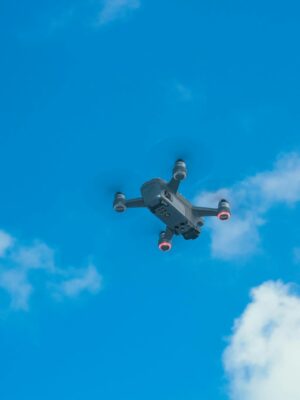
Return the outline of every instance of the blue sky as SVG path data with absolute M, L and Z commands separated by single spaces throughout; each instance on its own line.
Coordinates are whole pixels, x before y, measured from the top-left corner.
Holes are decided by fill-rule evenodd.
M 1 182 L 0 211 L 0 395 L 2 400 L 66 399 L 221 400 L 300 399 L 300 391 L 295 373 L 300 366 L 300 305 L 298 284 L 300 277 L 299 203 L 300 199 L 299 34 L 299 5 L 295 2 L 254 1 L 168 2 L 142 0 L 36 1 L 3 1 L 0 7 L 1 56 L 0 71 L 0 165 Z M 199 204 L 215 202 L 225 194 L 233 204 L 233 219 L 227 224 L 209 221 L 198 241 L 186 242 L 176 237 L 171 254 L 161 254 L 156 247 L 160 225 L 147 210 L 131 210 L 124 215 L 113 215 L 110 198 L 100 184 L 115 179 L 116 171 L 132 172 L 131 181 L 124 185 L 128 197 L 137 195 L 144 180 L 157 176 L 168 178 L 173 164 L 165 142 L 171 139 L 182 142 L 195 156 L 189 167 L 189 178 L 182 186 L 182 192 Z

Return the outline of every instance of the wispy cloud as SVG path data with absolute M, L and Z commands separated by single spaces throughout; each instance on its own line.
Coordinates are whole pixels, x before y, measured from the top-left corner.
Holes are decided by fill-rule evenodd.
M 276 162 L 272 170 L 259 173 L 242 181 L 237 183 L 231 187 L 222 189 L 217 192 L 205 192 L 199 195 L 196 200 L 197 204 L 209 206 L 220 198 L 224 197 L 231 201 L 233 210 L 233 218 L 229 221 L 223 224 L 215 220 L 209 222 L 211 228 L 212 240 L 212 253 L 215 258 L 230 259 L 251 255 L 260 248 L 260 239 L 259 228 L 266 222 L 267 216 L 267 212 L 275 205 L 281 203 L 290 206 L 300 201 L 300 155 L 296 153 L 291 153 L 283 156 Z
M 55 261 L 55 251 L 46 244 L 40 241 L 35 241 L 27 246 L 23 244 L 4 231 L 0 231 L 0 288 L 10 297 L 10 309 L 28 311 L 30 304 L 30 299 L 36 288 L 38 275 L 43 282 L 45 287 L 49 287 L 50 292 L 55 296 L 58 292 L 60 297 L 75 297 L 84 291 L 95 294 L 101 289 L 102 278 L 95 266 L 90 265 L 85 268 L 78 269 L 72 268 L 62 268 L 58 267 Z
M 9 257 L 16 265 L 22 266 L 24 270 L 29 269 L 42 269 L 51 272 L 55 272 L 56 268 L 54 258 L 54 250 L 49 247 L 44 243 L 38 241 L 34 241 L 31 245 L 25 246 L 23 245 L 15 247 Z
M 13 245 L 14 240 L 12 236 L 3 231 L 0 231 L 0 257 L 3 257 L 8 249 Z
M 100 290 L 102 286 L 102 278 L 99 274 L 95 266 L 91 264 L 86 268 L 72 271 L 73 276 L 66 280 L 60 283 L 57 288 L 60 294 L 70 297 L 76 297 L 81 293 L 85 291 L 94 294 Z
M 296 263 L 300 263 L 300 247 L 297 247 L 293 249 L 294 262 Z
M 252 300 L 240 318 L 235 322 L 232 336 L 224 355 L 224 366 L 229 379 L 231 400 L 265 400 L 300 399 L 299 371 L 300 367 L 300 297 L 294 293 L 291 287 L 280 282 L 267 282 L 251 291 Z
M 129 12 L 138 9 L 140 6 L 140 0 L 104 0 L 102 9 L 99 14 L 97 24 L 101 26 L 123 17 Z
M 63 35 L 78 33 L 83 30 L 95 30 L 116 20 L 124 18 L 132 12 L 141 6 L 140 0 L 91 0 L 88 2 L 78 1 L 69 6 L 61 4 L 56 7 L 52 10 L 52 15 L 47 14 L 39 14 L 35 21 L 17 33 L 18 39 L 23 42 L 30 43 L 34 43 L 43 41 L 59 39 Z
M 175 92 L 178 99 L 179 100 L 184 102 L 188 102 L 192 100 L 193 98 L 193 94 L 191 89 L 187 86 L 179 82 L 176 82 L 174 86 Z
M 17 310 L 22 310 L 26 311 L 29 307 L 29 299 L 31 294 L 33 290 L 33 286 L 28 279 L 27 271 L 21 268 L 13 268 L 9 269 L 2 269 L 0 272 L 0 288 L 4 289 L 8 293 L 10 297 L 10 305 L 12 309 Z

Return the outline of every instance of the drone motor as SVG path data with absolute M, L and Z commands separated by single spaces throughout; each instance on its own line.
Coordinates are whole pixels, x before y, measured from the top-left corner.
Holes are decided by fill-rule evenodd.
M 184 180 L 187 176 L 187 169 L 186 164 L 183 160 L 179 159 L 175 162 L 175 165 L 173 169 L 173 178 L 178 181 Z
M 217 217 L 221 220 L 223 221 L 227 220 L 231 217 L 230 206 L 227 200 L 223 199 L 221 200 L 220 201 L 218 207 L 218 213 Z
M 114 210 L 117 212 L 124 212 L 126 209 L 126 199 L 124 194 L 120 192 L 117 192 L 115 195 L 113 206 Z
M 164 252 L 169 251 L 170 251 L 172 247 L 171 240 L 167 238 L 166 231 L 165 233 L 164 231 L 160 233 L 158 244 L 159 249 Z

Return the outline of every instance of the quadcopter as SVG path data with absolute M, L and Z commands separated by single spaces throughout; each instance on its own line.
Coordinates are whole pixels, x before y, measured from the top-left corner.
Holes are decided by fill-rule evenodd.
M 201 229 L 204 224 L 204 217 L 214 216 L 218 218 L 222 221 L 228 220 L 231 215 L 230 206 L 228 201 L 224 199 L 220 200 L 217 208 L 211 208 L 195 206 L 178 192 L 181 181 L 187 178 L 187 167 L 184 160 L 178 159 L 175 163 L 171 180 L 168 182 L 162 179 L 156 178 L 146 182 L 141 187 L 141 197 L 127 200 L 124 194 L 116 191 L 113 203 L 113 207 L 116 212 L 123 212 L 128 208 L 147 208 L 166 225 L 165 231 L 160 232 L 158 243 L 159 249 L 164 252 L 171 250 L 172 246 L 172 239 L 174 235 L 181 235 L 186 240 L 191 240 L 196 239 L 200 235 Z

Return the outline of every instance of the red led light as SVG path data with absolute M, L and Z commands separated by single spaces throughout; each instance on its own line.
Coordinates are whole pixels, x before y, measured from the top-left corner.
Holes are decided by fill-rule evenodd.
M 221 220 L 227 220 L 229 219 L 231 215 L 230 212 L 226 211 L 222 211 L 216 216 Z
M 171 250 L 172 245 L 170 244 L 172 243 L 166 242 L 161 242 L 159 245 L 159 249 L 162 251 L 167 251 Z

